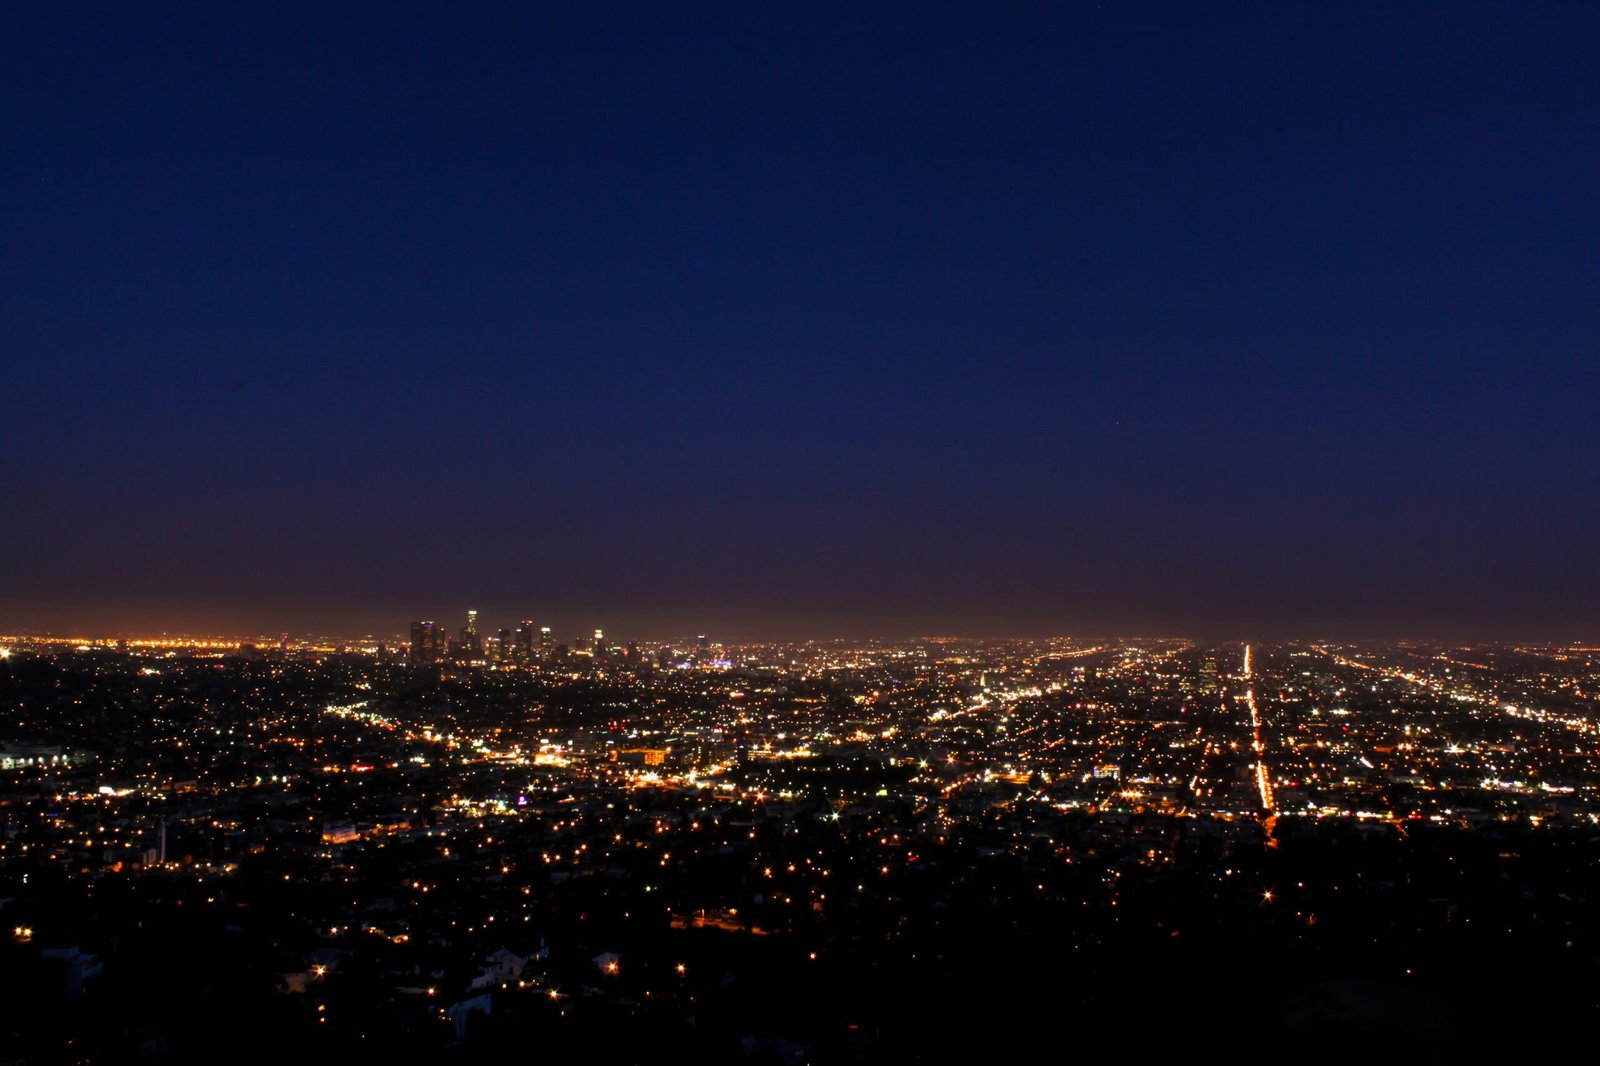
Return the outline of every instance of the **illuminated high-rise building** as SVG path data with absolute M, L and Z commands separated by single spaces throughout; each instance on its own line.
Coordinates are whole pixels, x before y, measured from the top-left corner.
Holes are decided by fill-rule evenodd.
M 411 637 L 409 657 L 413 663 L 420 664 L 438 662 L 445 654 L 443 628 L 432 621 L 414 621 L 411 625 Z
M 553 650 L 553 642 L 552 633 L 550 627 L 541 627 L 539 634 L 539 650 L 541 658 L 549 658 Z
M 534 625 L 532 620 L 521 620 L 516 632 L 516 650 L 515 657 L 520 661 L 524 662 L 531 661 L 533 657 L 533 641 Z
M 605 640 L 602 628 L 597 628 L 594 632 L 592 648 L 595 655 L 599 656 L 605 651 Z

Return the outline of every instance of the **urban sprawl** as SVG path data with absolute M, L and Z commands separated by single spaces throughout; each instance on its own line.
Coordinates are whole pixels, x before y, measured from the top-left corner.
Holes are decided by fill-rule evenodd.
M 456 628 L 423 621 L 386 640 L 0 637 L 0 910 L 10 1020 L 0 1022 L 0 1061 L 189 1061 L 240 1041 L 313 1058 L 360 1051 L 450 1056 L 538 1047 L 645 1061 L 682 1052 L 706 1061 L 847 1062 L 938 1059 L 956 1046 L 1053 1034 L 1082 1047 L 1163 1047 L 1237 1018 L 1330 1050 L 1379 1035 L 1394 1048 L 1491 1048 L 1505 1033 L 1488 1019 L 1548 1012 L 1574 1027 L 1595 1021 L 1600 840 L 1600 648 L 1560 645 L 1205 643 L 1177 639 L 923 640 L 733 644 L 695 634 L 674 643 L 555 638 L 531 622 L 480 632 L 475 612 Z

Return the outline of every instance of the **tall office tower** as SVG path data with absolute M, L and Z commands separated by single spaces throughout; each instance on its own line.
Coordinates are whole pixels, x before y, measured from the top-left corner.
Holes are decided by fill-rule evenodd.
M 698 655 L 701 659 L 705 659 L 709 657 L 710 648 L 709 639 L 706 634 L 699 634 L 697 638 L 697 651 Z
M 511 631 L 506 628 L 500 628 L 497 635 L 496 660 L 502 662 L 510 660 L 513 654 L 513 648 Z
M 462 628 L 459 646 L 459 653 L 462 658 L 467 659 L 481 658 L 483 653 L 483 646 L 478 631 L 476 610 L 468 610 L 467 615 L 467 624 Z
M 526 662 L 531 661 L 533 657 L 533 636 L 534 628 L 532 620 L 524 620 L 519 624 L 516 634 L 517 647 L 516 652 L 516 657 L 519 661 Z
M 601 655 L 605 649 L 605 639 L 602 629 L 598 628 L 594 631 L 593 644 L 593 651 L 596 656 Z
M 465 638 L 476 638 L 478 634 L 477 623 L 477 616 L 478 612 L 470 609 L 467 613 L 467 622 L 462 632 Z
M 541 658 L 548 659 L 553 651 L 553 644 L 552 635 L 550 627 L 541 627 L 539 635 L 539 650 Z
M 432 621 L 412 622 L 411 629 L 410 659 L 416 664 L 437 662 L 442 656 L 442 628 Z

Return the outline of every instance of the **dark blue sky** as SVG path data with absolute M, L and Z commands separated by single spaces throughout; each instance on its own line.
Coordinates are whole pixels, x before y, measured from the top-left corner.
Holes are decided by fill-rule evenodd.
M 12 5 L 0 11 L 0 624 L 13 629 L 312 628 L 394 632 L 414 617 L 535 617 L 564 635 L 601 625 L 617 635 L 1118 632 L 1600 636 L 1600 13 L 1593 5 L 896 5 Z

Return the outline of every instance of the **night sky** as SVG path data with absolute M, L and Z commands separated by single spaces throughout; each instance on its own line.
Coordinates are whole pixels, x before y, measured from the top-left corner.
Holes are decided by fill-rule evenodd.
M 1590 4 L 745 4 L 722 6 L 695 4 L 297 5 L 9 3 L 0 8 L 0 621 L 10 631 L 400 632 L 412 618 L 538 619 L 563 638 L 601 625 L 615 637 L 1123 633 L 1600 639 L 1600 10 Z

